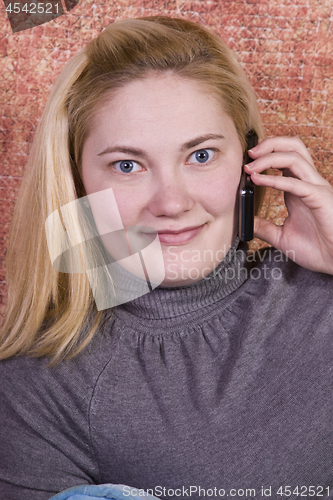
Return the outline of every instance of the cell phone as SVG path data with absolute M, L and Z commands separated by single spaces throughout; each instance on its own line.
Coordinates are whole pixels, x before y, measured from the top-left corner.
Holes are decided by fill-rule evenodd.
M 244 165 L 253 161 L 248 154 L 248 149 L 255 147 L 258 143 L 258 136 L 252 129 L 246 136 L 247 147 L 243 157 L 242 173 L 239 188 L 239 224 L 238 235 L 241 241 L 249 241 L 253 239 L 254 223 L 254 184 L 251 180 L 251 177 L 244 170 Z

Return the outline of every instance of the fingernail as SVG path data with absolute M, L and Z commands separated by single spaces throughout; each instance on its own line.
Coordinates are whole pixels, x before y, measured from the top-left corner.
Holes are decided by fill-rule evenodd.
M 258 145 L 248 150 L 249 152 L 253 152 L 257 150 L 258 149 Z

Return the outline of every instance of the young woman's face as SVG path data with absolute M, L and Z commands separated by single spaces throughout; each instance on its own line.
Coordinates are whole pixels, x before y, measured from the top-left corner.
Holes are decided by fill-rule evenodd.
M 87 195 L 112 187 L 122 221 L 124 226 L 148 226 L 158 231 L 164 260 L 165 274 L 164 286 L 175 286 L 188 284 L 201 279 L 210 273 L 223 258 L 229 249 L 237 233 L 236 200 L 242 165 L 242 148 L 233 121 L 223 110 L 221 103 L 196 82 L 167 73 L 148 77 L 128 84 L 120 89 L 95 115 L 89 135 L 84 145 L 82 157 L 82 176 Z

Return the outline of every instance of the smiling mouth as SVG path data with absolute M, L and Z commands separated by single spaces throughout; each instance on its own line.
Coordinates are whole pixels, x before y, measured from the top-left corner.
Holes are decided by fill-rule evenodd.
M 202 229 L 204 228 L 205 224 L 192 228 L 187 228 L 177 231 L 165 231 L 158 232 L 158 236 L 161 244 L 172 245 L 177 245 L 184 244 L 188 242 L 201 233 Z

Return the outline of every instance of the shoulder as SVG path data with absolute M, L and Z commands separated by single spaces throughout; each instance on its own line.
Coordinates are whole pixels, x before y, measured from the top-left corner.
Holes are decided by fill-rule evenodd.
M 279 250 L 269 247 L 248 255 L 246 265 L 248 276 L 245 286 L 246 295 L 253 299 L 259 312 L 261 307 L 265 308 L 267 314 L 271 317 L 274 311 L 281 317 L 294 321 L 298 319 L 304 327 L 310 320 L 314 328 L 316 322 L 325 323 L 328 329 L 332 334 L 333 312 L 333 303 L 332 299 L 333 289 L 333 275 L 315 272 L 302 267 L 295 263 L 292 258 L 293 254 L 285 255 Z
M 49 357 L 18 356 L 0 361 L 0 394 L 5 392 L 13 396 L 12 400 L 19 401 L 22 396 L 22 401 L 30 400 L 32 404 L 43 399 L 44 404 L 49 402 L 51 406 L 55 396 L 58 401 L 70 393 L 83 395 L 82 402 L 86 400 L 101 372 L 112 356 L 112 335 L 111 335 L 113 319 L 108 318 L 98 329 L 89 345 L 77 355 L 71 359 L 61 361 L 53 366 Z
M 295 263 L 295 256 L 293 251 L 290 251 L 285 254 L 280 250 L 273 247 L 264 247 L 255 252 L 250 252 L 248 255 L 246 260 L 249 271 L 255 268 L 259 271 L 252 271 L 253 275 L 259 272 L 261 273 L 261 277 L 265 277 L 264 273 L 266 270 L 266 277 L 271 277 L 277 280 L 281 280 L 286 283 L 294 284 L 308 282 L 321 284 L 325 286 L 333 286 L 333 275 L 329 274 L 312 271 L 301 266 Z

